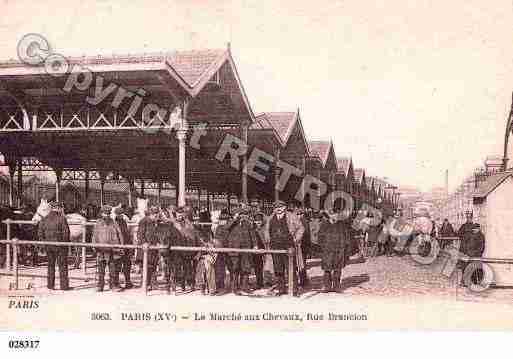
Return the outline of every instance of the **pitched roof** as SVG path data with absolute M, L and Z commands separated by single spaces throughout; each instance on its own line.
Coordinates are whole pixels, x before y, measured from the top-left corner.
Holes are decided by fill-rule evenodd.
M 265 112 L 257 115 L 256 116 L 254 125 L 250 128 L 257 129 L 274 129 L 279 137 L 282 144 L 286 144 L 291 133 L 294 127 L 296 120 L 296 112 Z
M 306 146 L 308 154 L 310 153 L 300 119 L 299 110 L 295 112 L 265 112 L 257 114 L 254 122 L 249 129 L 273 129 L 282 146 L 285 147 L 294 131 L 295 126 L 297 125 L 301 126 L 299 130 Z
M 177 51 L 167 54 L 166 60 L 190 87 L 194 87 L 199 81 L 203 74 L 210 68 L 215 66 L 217 62 L 222 61 L 227 50 L 225 49 L 203 49 L 201 50 Z
M 309 141 L 308 144 L 312 155 L 317 156 L 321 159 L 323 167 L 324 165 L 325 167 L 332 145 L 331 141 Z
M 478 188 L 474 191 L 473 196 L 475 198 L 482 198 L 487 196 L 493 191 L 505 180 L 509 177 L 513 176 L 513 172 L 507 171 L 508 172 L 503 172 L 495 174 L 489 176 L 483 181 L 478 183 Z
M 354 176 L 355 180 L 359 183 L 362 183 L 364 176 L 365 170 L 361 168 L 357 168 L 355 169 L 354 170 Z
M 116 71 L 149 70 L 167 71 L 191 97 L 195 97 L 204 87 L 212 77 L 227 61 L 230 65 L 240 89 L 243 100 L 253 120 L 254 115 L 247 96 L 241 82 L 229 47 L 225 49 L 206 49 L 123 55 L 104 55 L 75 57 L 71 56 L 65 58 L 71 64 L 87 65 L 91 71 Z M 45 70 L 40 66 L 27 66 L 19 60 L 0 61 L 0 76 L 7 75 L 41 74 Z
M 337 166 L 338 172 L 340 172 L 344 174 L 346 176 L 348 175 L 349 169 L 352 161 L 350 157 L 337 157 Z

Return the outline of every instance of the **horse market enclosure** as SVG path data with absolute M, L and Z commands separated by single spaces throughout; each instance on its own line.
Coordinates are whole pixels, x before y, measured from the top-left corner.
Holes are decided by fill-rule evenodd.
M 347 184 L 337 181 L 337 163 L 332 141 L 310 142 L 306 139 L 299 112 L 265 113 L 255 116 L 240 79 L 228 45 L 227 49 L 211 50 L 177 51 L 169 53 L 117 56 L 77 57 L 66 59 L 70 71 L 60 76 L 47 73 L 43 65 L 34 66 L 13 61 L 0 63 L 0 149 L 10 173 L 10 204 L 14 205 L 15 192 L 23 194 L 23 171 L 52 171 L 56 174 L 55 197 L 59 200 L 61 181 L 83 181 L 86 203 L 89 197 L 91 180 L 100 182 L 100 203 L 105 203 L 104 183 L 124 181 L 127 185 L 127 202 L 132 206 L 136 183 L 140 183 L 142 196 L 146 187 L 157 192 L 160 199 L 161 190 L 174 190 L 177 204 L 184 205 L 187 191 L 198 191 L 199 198 L 206 190 L 208 202 L 211 195 L 235 196 L 245 203 L 250 197 L 269 202 L 280 198 L 288 202 L 306 202 L 294 200 L 297 192 L 302 190 L 302 176 L 309 174 L 325 182 L 330 190 L 347 188 Z M 248 148 L 245 154 L 239 156 L 239 168 L 233 168 L 230 153 L 221 162 L 215 157 L 227 135 L 235 136 Z M 269 170 L 259 171 L 264 180 L 256 180 L 243 171 L 254 148 L 272 156 L 273 160 L 268 163 Z M 295 166 L 301 174 L 293 176 L 282 190 L 276 189 L 281 171 L 280 161 Z M 363 202 L 374 205 L 376 195 L 363 197 L 364 191 L 358 191 L 358 208 Z M 18 186 L 15 191 L 15 172 Z M 395 201 L 386 197 L 385 201 Z

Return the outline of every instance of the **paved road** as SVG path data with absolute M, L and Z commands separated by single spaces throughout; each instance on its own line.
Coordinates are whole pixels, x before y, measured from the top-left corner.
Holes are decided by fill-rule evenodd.
M 513 289 L 493 289 L 480 293 L 474 293 L 465 288 L 456 286 L 457 278 L 456 272 L 450 278 L 442 273 L 442 261 L 440 260 L 431 265 L 423 265 L 415 262 L 409 256 L 397 257 L 381 257 L 370 258 L 364 263 L 350 265 L 343 270 L 342 293 L 320 293 L 319 290 L 322 284 L 322 272 L 316 259 L 309 262 L 309 275 L 311 279 L 311 286 L 300 297 L 305 300 L 314 300 L 325 296 L 358 297 L 403 298 L 409 300 L 422 299 L 442 299 L 487 302 L 494 302 L 511 303 L 513 298 Z M 30 291 L 36 293 L 47 293 L 45 278 L 32 278 L 20 277 L 20 287 L 25 288 L 30 282 L 34 288 Z M 77 292 L 94 290 L 94 268 L 88 268 L 88 273 L 91 279 L 87 282 L 77 279 L 71 280 L 71 285 L 75 287 Z M 5 293 L 9 286 L 12 277 L 0 276 L 0 293 Z M 22 268 L 19 273 L 34 273 L 43 276 L 46 271 L 44 266 L 34 269 Z M 268 295 L 268 289 L 253 292 L 253 296 L 264 297 Z M 71 270 L 70 276 L 83 277 L 82 270 Z M 140 276 L 134 276 L 134 283 L 140 282 Z M 152 295 L 163 294 L 163 291 L 154 291 Z M 197 291 L 188 295 L 201 295 Z M 92 266 L 94 262 L 87 263 Z

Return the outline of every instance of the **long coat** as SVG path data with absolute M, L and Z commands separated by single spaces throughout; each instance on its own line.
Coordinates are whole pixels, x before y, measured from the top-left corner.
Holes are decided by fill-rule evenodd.
M 319 244 L 321 248 L 321 268 L 326 271 L 339 270 L 345 266 L 346 259 L 347 255 L 346 251 L 349 244 L 349 231 L 345 222 L 339 221 L 335 223 L 331 223 L 326 220 L 321 223 L 320 229 L 318 234 L 319 238 Z
M 230 248 L 237 248 L 248 249 L 253 248 L 256 244 L 256 240 L 254 230 L 252 225 L 248 222 L 243 222 L 241 223 L 236 223 L 231 226 L 229 233 L 226 239 L 227 246 Z
M 288 229 L 293 241 L 296 243 L 301 243 L 305 229 L 299 217 L 293 213 L 285 212 L 287 224 Z M 273 238 L 270 237 L 270 225 L 271 219 L 277 214 L 273 213 L 268 219 L 265 224 L 265 231 L 264 231 L 266 238 L 267 236 L 266 242 L 270 243 L 272 247 L 273 242 Z
M 476 229 L 473 231 L 467 232 L 464 237 L 462 241 L 460 251 L 470 257 L 481 257 L 485 249 L 485 238 L 482 232 Z
M 117 245 L 122 244 L 122 235 L 121 230 L 118 224 L 113 220 L 110 217 L 106 219 L 101 218 L 97 221 L 94 227 L 92 239 L 92 243 L 98 244 L 102 244 Z M 117 258 L 121 256 L 123 250 L 119 249 L 97 248 L 96 250 L 99 260 L 107 260 L 112 258 Z
M 38 237 L 40 241 L 48 241 L 65 242 L 69 242 L 70 238 L 70 232 L 68 224 L 66 218 L 62 215 L 57 212 L 53 211 L 46 216 L 42 219 L 38 225 Z

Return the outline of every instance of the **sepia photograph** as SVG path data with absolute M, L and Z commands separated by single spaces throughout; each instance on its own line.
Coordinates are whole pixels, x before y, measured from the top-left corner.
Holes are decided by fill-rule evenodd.
M 509 331 L 513 329 L 513 105 L 513 2 L 376 0 L 310 1 L 122 1 L 2 0 L 0 10 L 0 332 L 166 332 L 193 331 L 280 332 L 457 331 Z M 10 352 L 37 351 L 43 340 L 22 335 L 6 335 L 4 345 Z

